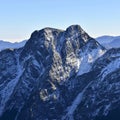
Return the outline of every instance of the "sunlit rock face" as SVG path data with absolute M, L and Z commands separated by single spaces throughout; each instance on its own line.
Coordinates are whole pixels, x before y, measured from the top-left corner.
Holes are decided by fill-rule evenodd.
M 120 50 L 118 49 L 113 49 L 106 52 L 106 49 L 100 45 L 97 41 L 92 38 L 78 25 L 73 25 L 64 30 L 60 30 L 52 28 L 45 28 L 41 30 L 33 32 L 30 38 L 27 42 L 24 47 L 17 49 L 10 49 L 4 50 L 0 52 L 0 112 L 1 120 L 51 120 L 55 119 L 60 120 L 89 120 L 101 118 L 110 114 L 111 114 L 111 111 L 118 110 L 119 106 L 119 98 L 118 94 L 120 93 L 119 88 L 119 72 L 120 64 L 119 66 Z M 105 98 L 102 97 L 105 95 Z

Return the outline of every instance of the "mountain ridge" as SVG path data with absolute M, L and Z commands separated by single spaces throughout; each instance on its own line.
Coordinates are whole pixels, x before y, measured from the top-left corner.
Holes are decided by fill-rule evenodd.
M 115 48 L 120 48 L 120 36 L 109 36 L 105 35 L 107 36 L 102 36 L 95 39 L 101 44 L 108 49 Z
M 4 50 L 5 49 L 13 49 L 20 48 L 24 46 L 27 40 L 24 40 L 20 42 L 16 42 L 12 43 L 7 41 L 1 40 L 0 41 L 0 51 Z
M 118 74 L 120 68 L 115 65 L 117 61 L 119 66 L 119 58 L 120 58 L 119 49 L 112 49 L 108 51 L 94 39 L 89 36 L 79 25 L 73 25 L 64 30 L 59 30 L 51 28 L 46 28 L 38 31 L 34 31 L 31 35 L 30 39 L 26 42 L 25 46 L 19 49 L 10 50 L 4 50 L 0 52 L 0 65 L 1 65 L 0 69 L 1 73 L 0 80 L 0 120 L 39 120 L 53 119 L 76 120 L 88 120 L 97 119 L 97 116 L 103 117 L 108 114 L 110 110 L 114 110 L 113 103 L 117 104 L 115 108 L 116 110 L 119 106 L 119 99 L 115 99 L 119 97 L 119 81 L 118 79 L 120 76 L 115 74 L 115 70 Z M 116 101 L 112 103 L 109 107 L 111 109 L 105 109 L 111 99 Z M 110 94 L 107 94 L 105 99 L 102 98 L 101 93 L 105 94 L 110 92 Z M 108 69 L 113 65 L 116 66 L 112 70 Z M 112 89 L 115 93 L 112 97 Z M 102 105 L 98 104 L 105 100 Z M 110 78 L 107 81 L 107 76 Z M 68 111 L 70 107 L 71 111 Z M 102 109 L 99 107 L 103 107 Z

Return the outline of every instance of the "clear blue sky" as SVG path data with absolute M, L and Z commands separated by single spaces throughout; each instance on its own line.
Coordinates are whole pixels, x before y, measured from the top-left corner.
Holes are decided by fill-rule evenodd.
M 63 29 L 73 24 L 77 24 L 81 25 L 81 27 L 93 37 L 95 37 L 103 35 L 120 35 L 120 0 L 0 0 L 0 39 L 2 40 L 6 40 L 14 42 L 15 41 L 20 41 L 29 38 L 31 33 L 35 30 L 39 30 L 45 27 L 51 27 Z

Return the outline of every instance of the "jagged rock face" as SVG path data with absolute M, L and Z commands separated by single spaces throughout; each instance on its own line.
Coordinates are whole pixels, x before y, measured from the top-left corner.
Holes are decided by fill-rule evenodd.
M 75 116 L 75 120 L 83 119 L 86 120 L 94 118 L 96 120 L 107 120 L 120 119 L 120 115 L 118 114 L 120 111 L 119 106 L 120 108 L 120 95 L 119 97 L 120 91 L 120 49 L 111 49 L 94 63 L 92 70 L 96 72 L 96 74 L 91 85 L 89 86 L 87 91 L 84 94 L 81 104 L 79 104 L 78 109 L 76 109 L 74 116 Z M 85 112 L 80 112 L 82 111 L 87 111 Z M 82 114 L 77 114 L 80 113 Z
M 0 76 L 0 83 L 1 85 L 4 81 L 5 82 L 9 81 L 9 79 L 13 79 L 16 75 L 15 72 L 16 74 L 17 67 L 16 69 L 17 61 L 15 55 L 13 51 L 8 49 L 8 50 L 0 52 L 0 57 L 1 55 L 0 60 L 0 71 L 2 72 Z M 8 71 L 10 72 L 5 72 Z
M 88 119 L 92 119 L 99 115 L 104 116 L 103 108 L 101 113 L 101 111 L 94 114 L 97 109 L 97 104 L 102 101 L 101 91 L 104 95 L 106 91 L 111 92 L 106 98 L 107 100 L 112 93 L 112 90 L 117 91 L 117 85 L 113 89 L 109 84 L 107 89 L 107 85 L 110 81 L 114 84 L 119 81 L 117 75 L 119 67 L 115 68 L 111 71 L 109 71 L 109 67 L 115 62 L 119 61 L 119 55 L 116 57 L 111 57 L 117 54 L 119 50 L 113 50 L 109 51 L 105 54 L 106 50 L 97 42 L 86 33 L 80 26 L 76 25 L 72 25 L 66 29 L 66 31 L 50 28 L 46 28 L 39 31 L 34 31 L 24 47 L 20 49 L 12 50 L 7 50 L 0 52 L 1 56 L 0 61 L 1 66 L 0 68 L 1 72 L 0 81 L 0 112 L 1 120 L 41 120 L 64 119 L 62 120 L 80 119 L 84 120 Z M 93 97 L 98 101 L 93 103 L 91 101 Z M 106 79 L 106 74 L 109 74 L 110 80 Z M 103 107 L 107 105 L 105 101 L 102 106 Z M 112 104 L 110 108 L 110 110 L 113 110 Z M 108 61 L 108 55 L 111 58 Z M 117 95 L 115 93 L 115 97 L 119 97 Z M 108 103 L 111 101 L 108 99 Z M 89 104 L 91 106 L 85 106 Z M 113 107 L 116 109 L 118 107 Z M 115 78 L 112 76 L 116 76 Z M 5 63 L 2 62 L 5 61 Z M 89 97 L 89 99 L 86 98 Z M 109 113 L 109 111 L 106 112 Z

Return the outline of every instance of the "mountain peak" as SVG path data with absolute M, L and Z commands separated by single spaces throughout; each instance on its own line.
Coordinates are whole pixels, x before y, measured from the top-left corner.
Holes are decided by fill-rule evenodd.
M 78 31 L 82 29 L 81 26 L 76 24 L 77 25 L 72 25 L 67 28 L 69 30 L 78 30 Z
M 119 73 L 120 59 L 120 55 L 118 50 L 112 50 L 106 53 L 106 51 L 96 40 L 92 38 L 78 25 L 72 25 L 64 31 L 58 29 L 50 28 L 45 28 L 41 30 L 32 33 L 31 37 L 23 48 L 14 50 L 8 50 L 0 52 L 0 73 L 0 120 L 14 120 L 24 120 L 22 119 L 31 120 L 43 120 L 47 119 L 54 120 L 52 119 L 60 120 L 73 119 L 77 120 L 80 119 L 84 120 L 93 119 L 97 116 L 105 114 L 117 107 L 119 102 L 119 97 L 120 91 L 117 90 L 120 88 L 119 80 L 120 76 Z M 47 112 L 47 115 L 43 114 Z M 105 99 L 102 97 L 105 96 Z
M 80 25 L 73 25 L 69 26 L 66 30 L 66 35 L 69 39 L 69 37 L 73 37 L 74 35 L 74 38 L 78 38 L 84 42 L 87 42 L 91 37 L 82 29 Z
M 60 52 L 66 46 L 67 43 L 68 45 L 68 49 L 70 45 L 68 44 L 71 44 L 72 49 L 77 50 L 75 49 L 79 49 L 87 43 L 91 38 L 81 27 L 80 25 L 73 25 L 69 26 L 66 30 L 63 30 L 47 27 L 40 30 L 37 30 L 33 32 L 30 38 L 26 44 L 25 49 L 25 51 L 29 49 L 29 51 L 35 51 L 35 49 L 40 49 L 40 45 L 44 51 L 46 48 L 48 52 L 52 50 L 53 51 L 55 49 Z M 23 52 L 25 53 L 24 50 Z
M 45 27 L 47 28 L 44 28 L 40 30 L 35 30 L 31 35 L 30 39 L 44 37 L 42 36 L 46 37 L 44 36 L 57 33 L 63 32 L 63 30 L 53 28 L 49 27 Z
M 80 25 L 73 25 L 69 26 L 66 30 L 67 32 L 75 34 L 73 33 L 81 33 L 79 34 L 85 33 L 83 29 L 82 29 Z

